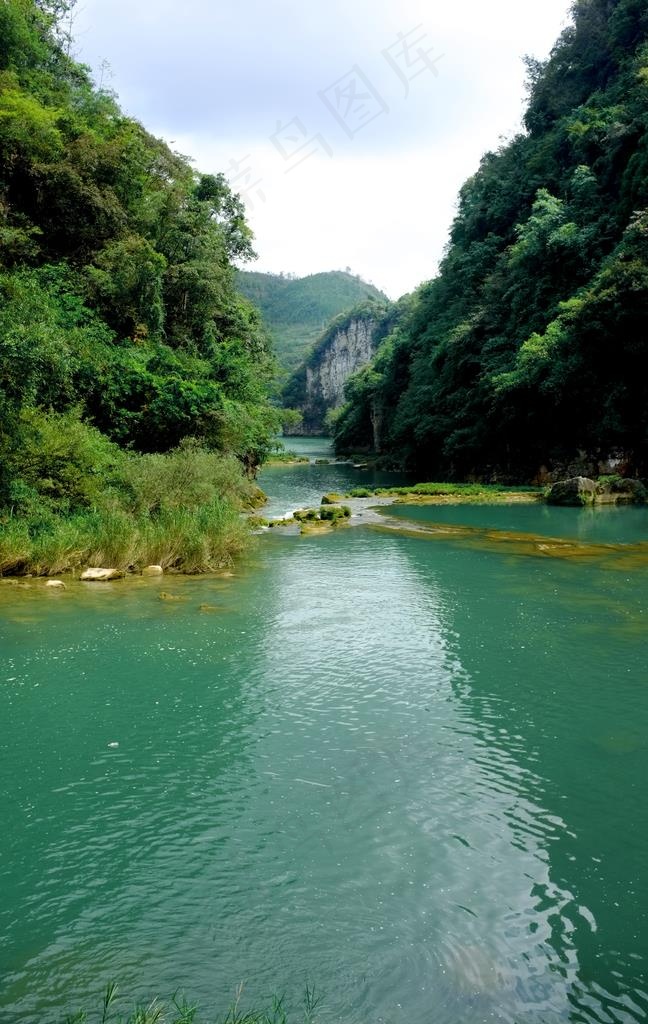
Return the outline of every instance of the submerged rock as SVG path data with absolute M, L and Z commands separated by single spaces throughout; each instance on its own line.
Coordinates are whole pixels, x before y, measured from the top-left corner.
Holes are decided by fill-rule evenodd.
M 120 578 L 125 574 L 122 571 L 115 568 L 104 568 L 92 567 L 85 570 L 80 577 L 82 581 L 97 582 L 104 581 L 108 581 Z
M 585 477 L 578 476 L 554 483 L 549 493 L 547 500 L 549 504 L 567 506 L 583 506 L 594 502 L 598 491 L 598 487 L 595 481 Z
M 67 587 L 63 581 L 52 579 L 47 581 L 45 585 L 47 588 L 58 589 L 64 589 Z

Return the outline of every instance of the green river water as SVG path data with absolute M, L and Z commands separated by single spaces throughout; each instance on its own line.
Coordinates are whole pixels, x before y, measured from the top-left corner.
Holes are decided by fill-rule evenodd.
M 465 506 L 398 509 L 398 515 L 465 529 L 432 537 L 361 527 L 308 538 L 267 534 L 236 577 L 128 581 L 48 593 L 41 588 L 0 587 L 0 793 L 0 1020 L 5 1024 L 61 1021 L 65 1011 L 98 1005 L 105 982 L 115 979 L 130 1002 L 183 989 L 208 1012 L 223 1009 L 243 981 L 245 1006 L 279 991 L 294 1006 L 309 981 L 325 994 L 320 1020 L 358 1024 L 421 1021 L 429 1024 L 631 1022 L 648 1020 L 648 576 L 640 542 L 648 542 L 648 510 Z M 375 475 L 344 465 L 268 468 L 260 479 L 276 512 L 312 503 L 326 491 L 364 482 Z M 499 531 L 610 546 L 565 557 L 496 539 Z M 162 588 L 181 600 L 160 601 Z M 322 442 L 303 442 L 313 454 Z

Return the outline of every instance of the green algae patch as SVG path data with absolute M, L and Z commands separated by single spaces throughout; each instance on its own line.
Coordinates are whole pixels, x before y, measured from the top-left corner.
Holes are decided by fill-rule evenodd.
M 622 571 L 645 570 L 648 566 L 648 542 L 629 544 L 591 543 L 568 539 L 554 538 L 516 531 L 507 531 L 473 526 L 410 522 L 404 526 L 402 520 L 390 519 L 387 513 L 382 523 L 368 523 L 372 529 L 384 532 L 397 533 L 404 536 L 432 540 L 450 540 L 475 549 L 496 551 L 508 555 L 560 560 L 565 561 L 597 563 L 602 567 Z
M 308 464 L 310 460 L 307 456 L 300 456 L 293 452 L 273 453 L 263 464 L 263 469 L 281 466 L 286 467 Z
M 377 497 L 394 499 L 394 503 L 423 504 L 440 504 L 483 503 L 501 504 L 530 503 L 544 500 L 544 490 L 539 488 L 493 484 L 463 484 L 428 482 L 403 487 L 385 488 L 356 488 L 347 493 L 347 497 L 354 498 Z

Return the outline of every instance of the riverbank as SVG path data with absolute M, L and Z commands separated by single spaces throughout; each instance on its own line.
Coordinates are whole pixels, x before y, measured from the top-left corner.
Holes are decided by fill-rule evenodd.
M 272 474 L 284 469 L 304 471 L 294 482 L 309 483 L 307 490 L 290 486 L 285 494 L 307 496 L 307 504 L 278 507 L 276 497 L 268 499 L 257 483 L 245 477 L 237 463 L 189 444 L 165 456 L 140 456 L 131 463 L 122 462 L 96 507 L 65 514 L 62 507 L 45 506 L 24 516 L 8 516 L 0 526 L 0 577 L 53 579 L 62 575 L 65 584 L 81 577 L 91 566 L 105 569 L 104 578 L 139 578 L 152 568 L 159 575 L 218 574 L 230 569 L 249 550 L 254 534 L 279 529 L 283 535 L 326 533 L 343 527 L 369 525 L 404 531 L 406 527 L 400 520 L 385 521 L 385 511 L 390 506 L 532 505 L 551 501 L 551 493 L 540 487 L 469 483 L 426 482 L 402 484 L 404 474 L 388 476 L 325 457 L 328 451 L 319 444 L 312 452 L 285 452 L 269 458 L 263 468 L 271 488 Z M 591 487 L 575 491 L 581 503 L 608 504 L 641 499 L 645 492 L 638 482 L 607 476 L 595 482 L 574 478 Z M 335 483 L 339 491 L 315 492 L 315 482 Z M 373 485 L 348 487 L 350 482 L 363 480 L 366 473 Z

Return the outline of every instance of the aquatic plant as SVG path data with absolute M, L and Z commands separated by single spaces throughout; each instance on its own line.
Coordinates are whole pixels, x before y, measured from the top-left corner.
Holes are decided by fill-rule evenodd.
M 90 1017 L 85 1009 L 64 1017 L 65 1024 L 91 1024 L 96 1021 L 100 1024 L 195 1024 L 198 1006 L 187 1001 L 185 996 L 176 992 L 167 1006 L 155 998 L 146 1006 L 137 1006 L 125 1017 L 116 1015 L 117 1009 L 118 987 L 112 982 L 107 986 L 99 1013 Z M 233 1001 L 224 1014 L 213 1018 L 214 1024 L 286 1024 L 293 1020 L 302 1024 L 314 1024 L 316 1012 L 322 1001 L 322 997 L 313 986 L 307 984 L 299 1012 L 290 1014 L 286 1007 L 284 997 L 272 996 L 267 1007 L 260 1009 L 242 1009 L 243 986 L 239 984 Z

